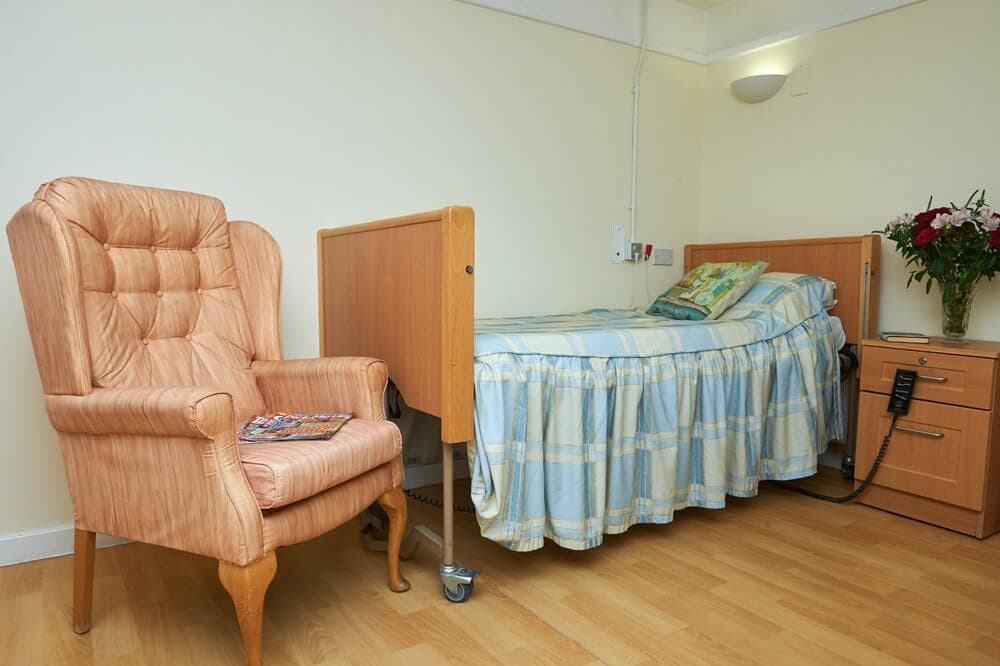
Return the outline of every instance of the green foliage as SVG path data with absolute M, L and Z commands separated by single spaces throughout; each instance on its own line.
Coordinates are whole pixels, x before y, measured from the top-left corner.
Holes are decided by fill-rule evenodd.
M 895 242 L 897 252 L 901 254 L 910 270 L 907 288 L 914 282 L 925 284 L 926 291 L 930 292 L 933 283 L 937 282 L 945 292 L 965 293 L 983 278 L 990 280 L 1000 271 L 1000 232 L 995 230 L 995 225 L 1000 224 L 1000 215 L 993 213 L 987 204 L 985 190 L 975 190 L 963 207 L 951 204 L 935 226 L 940 228 L 930 227 L 934 216 L 928 213 L 896 218 L 884 229 L 876 232 Z M 929 227 L 934 229 L 933 240 L 922 245 L 917 242 L 921 232 Z M 933 211 L 932 206 L 933 198 L 928 204 L 927 211 Z M 961 224 L 953 224 L 956 219 L 962 219 Z

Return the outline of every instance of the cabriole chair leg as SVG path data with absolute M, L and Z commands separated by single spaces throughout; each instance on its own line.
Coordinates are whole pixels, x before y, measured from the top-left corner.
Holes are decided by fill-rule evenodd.
M 400 551 L 407 524 L 407 505 L 405 495 L 400 487 L 389 491 L 378 498 L 378 502 L 388 516 L 389 524 L 387 546 L 387 557 L 389 586 L 392 591 L 397 593 L 409 591 L 410 583 L 400 575 Z
M 73 591 L 73 629 L 78 634 L 83 634 L 90 631 L 92 624 L 92 606 L 95 548 L 95 532 L 75 528 L 74 535 L 74 568 Z
M 232 599 L 243 639 L 248 666 L 262 666 L 262 638 L 264 601 L 267 589 L 276 572 L 276 555 L 272 552 L 257 561 L 246 566 L 241 566 L 219 561 L 219 577 L 222 584 Z

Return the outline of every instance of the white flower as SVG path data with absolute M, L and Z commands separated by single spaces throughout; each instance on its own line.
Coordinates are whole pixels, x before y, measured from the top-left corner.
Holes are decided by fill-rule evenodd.
M 931 223 L 931 227 L 936 230 L 939 230 L 951 224 L 952 217 L 950 214 L 940 213 L 935 218 Z
M 961 227 L 966 222 L 972 219 L 971 213 L 966 208 L 952 213 L 950 222 L 952 226 Z
M 893 216 L 889 222 L 889 228 L 894 229 L 905 225 L 909 225 L 913 223 L 913 215 L 909 213 L 905 213 L 905 214 Z
M 985 207 L 980 210 L 978 220 L 980 224 L 986 231 L 991 232 L 996 230 L 1000 225 L 1000 219 L 994 217 L 995 213 L 990 207 Z

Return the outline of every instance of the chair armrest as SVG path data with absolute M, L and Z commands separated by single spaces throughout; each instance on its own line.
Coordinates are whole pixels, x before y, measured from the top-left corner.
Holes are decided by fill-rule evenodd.
M 242 566 L 260 558 L 266 551 L 262 514 L 241 465 L 236 439 L 231 395 L 213 387 L 185 386 L 177 387 L 96 389 L 84 396 L 52 395 L 45 396 L 50 421 L 58 433 L 74 510 L 74 523 L 78 528 L 101 532 L 208 556 Z
M 349 411 L 359 418 L 371 420 L 385 420 L 383 399 L 388 377 L 387 366 L 382 360 L 364 357 L 323 357 L 325 358 L 273 361 L 256 361 L 251 365 L 268 410 L 292 412 L 329 411 Z
M 231 395 L 216 388 L 197 386 L 148 388 L 115 388 L 97 389 L 84 396 L 66 395 L 46 395 L 46 405 L 51 423 L 58 432 L 80 434 L 125 434 L 211 438 L 218 434 L 235 432 Z

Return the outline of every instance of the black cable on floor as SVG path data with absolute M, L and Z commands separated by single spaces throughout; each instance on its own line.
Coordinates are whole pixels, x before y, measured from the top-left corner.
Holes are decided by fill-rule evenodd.
M 442 500 L 420 494 L 411 489 L 404 489 L 404 493 L 413 500 L 439 508 L 443 508 L 444 504 Z M 472 514 L 476 513 L 474 507 L 470 505 L 453 504 L 453 509 L 458 512 Z
M 779 487 L 805 495 L 813 498 L 836 503 L 847 503 L 861 495 L 871 484 L 878 469 L 886 454 L 899 414 L 893 414 L 892 422 L 888 433 L 883 439 L 879 450 L 870 470 L 861 484 L 848 495 L 840 497 L 827 495 L 784 482 L 775 482 Z
M 402 416 L 401 393 L 395 383 L 389 378 L 387 385 L 386 411 L 389 419 L 398 419 Z M 438 499 L 420 494 L 410 489 L 404 489 L 404 493 L 412 499 L 418 502 L 439 508 L 444 508 L 443 501 Z M 472 514 L 476 513 L 474 507 L 470 505 L 453 504 L 453 509 L 458 512 Z

